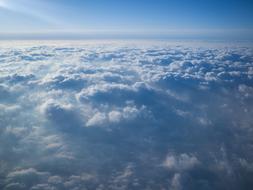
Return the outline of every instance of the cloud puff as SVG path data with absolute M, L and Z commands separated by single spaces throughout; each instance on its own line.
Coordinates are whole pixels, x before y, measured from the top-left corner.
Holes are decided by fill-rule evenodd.
M 28 186 L 32 186 L 37 183 L 45 179 L 49 176 L 49 173 L 47 172 L 40 172 L 33 168 L 29 168 L 27 169 L 23 169 L 10 172 L 7 176 L 7 180 L 9 184 L 8 184 L 6 188 L 9 189 L 19 188 L 22 189 L 28 188 Z
M 40 108 L 41 112 L 45 115 L 46 119 L 52 122 L 54 126 L 58 126 L 58 127 L 63 129 L 64 130 L 70 130 L 74 128 L 78 128 L 78 127 L 82 126 L 82 122 L 81 118 L 71 104 L 62 104 L 53 100 L 49 100 L 42 104 Z
M 253 60 L 252 47 L 239 44 L 232 45 L 220 44 L 173 44 L 162 42 L 138 42 L 133 43 L 119 42 L 41 42 L 41 44 L 22 42 L 14 47 L 7 43 L 1 44 L 0 53 L 0 189 L 50 189 L 59 190 L 80 189 L 197 189 L 250 189 L 252 185 L 252 128 Z
M 148 111 L 144 106 L 137 108 L 137 107 L 130 104 L 123 107 L 118 107 L 118 108 L 114 110 L 110 110 L 109 112 L 102 113 L 98 112 L 93 115 L 87 122 L 86 125 L 87 127 L 94 126 L 103 126 L 117 124 L 121 123 L 122 124 L 126 122 L 130 122 L 136 119 L 137 118 L 146 117 L 147 119 L 148 115 Z
M 177 157 L 171 156 L 167 156 L 167 157 L 163 165 L 169 169 L 176 170 L 186 170 L 190 169 L 199 164 L 199 162 L 197 158 L 193 156 L 190 156 L 186 154 L 182 154 Z

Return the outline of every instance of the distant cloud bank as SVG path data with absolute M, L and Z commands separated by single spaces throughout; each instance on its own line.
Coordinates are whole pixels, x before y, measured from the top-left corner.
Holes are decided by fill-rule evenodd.
M 235 42 L 240 41 L 248 41 L 253 42 L 253 29 L 205 29 L 201 28 L 197 29 L 190 29 L 185 28 L 169 29 L 163 28 L 165 29 L 132 29 L 128 30 L 126 29 L 122 30 L 118 29 L 107 29 L 103 28 L 97 29 L 69 29 L 69 30 L 62 28 L 54 28 L 46 30 L 32 30 L 28 31 L 26 30 L 15 31 L 11 30 L 11 32 L 5 31 L 0 32 L 0 40 L 87 40 L 94 39 L 92 40 L 101 39 L 111 40 L 124 39 L 132 39 L 139 40 L 143 39 L 156 40 L 158 39 L 163 40 L 206 40 L 211 40 Z

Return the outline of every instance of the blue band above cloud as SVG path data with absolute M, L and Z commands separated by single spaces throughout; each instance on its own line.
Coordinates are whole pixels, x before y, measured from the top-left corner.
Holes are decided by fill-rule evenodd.
M 36 38 L 55 38 L 59 35 L 66 38 L 72 37 L 72 39 L 84 34 L 92 35 L 96 34 L 99 39 L 103 33 L 102 37 L 106 37 L 114 35 L 124 37 L 141 37 L 146 36 L 160 38 L 165 36 L 181 38 L 189 37 L 194 38 L 213 37 L 217 36 L 226 38 L 230 36 L 236 38 L 252 39 L 253 21 L 253 3 L 249 0 L 207 0 L 203 1 L 189 0 L 151 0 L 143 1 L 129 0 L 125 1 L 109 0 L 75 0 L 71 1 L 63 0 L 0 0 L 0 30 L 2 34 L 8 34 L 9 37 L 15 34 L 12 38 L 22 37 L 27 39 L 31 34 L 41 34 Z M 4 38 L 1 34 L 0 38 Z

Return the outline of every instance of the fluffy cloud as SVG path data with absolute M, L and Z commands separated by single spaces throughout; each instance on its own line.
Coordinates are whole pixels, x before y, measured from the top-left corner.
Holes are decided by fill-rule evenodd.
M 60 103 L 56 102 L 53 100 L 49 100 L 42 104 L 40 108 L 39 108 L 46 118 L 48 120 L 52 122 L 54 126 L 58 126 L 60 128 L 67 130 L 71 130 L 71 128 L 77 128 L 81 126 L 82 126 L 82 122 L 81 118 L 72 105 L 68 104 Z
M 163 42 L 140 42 L 136 43 L 110 42 L 70 42 L 44 42 L 40 44 L 20 42 L 13 47 L 7 44 L 1 45 L 0 54 L 0 189 L 29 189 L 33 190 L 42 189 L 64 190 L 75 189 L 176 189 L 250 189 L 252 185 L 252 149 L 253 123 L 252 114 L 253 98 L 253 60 L 252 47 L 238 44 L 233 45 L 215 44 L 171 44 Z
M 182 154 L 177 157 L 171 156 L 167 156 L 167 157 L 163 165 L 169 169 L 176 170 L 187 170 L 192 168 L 198 164 L 199 164 L 199 162 L 197 158 L 193 156 L 190 156 L 186 154 Z

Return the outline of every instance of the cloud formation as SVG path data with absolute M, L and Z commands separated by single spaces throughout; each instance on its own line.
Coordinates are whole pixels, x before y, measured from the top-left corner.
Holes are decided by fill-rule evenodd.
M 97 43 L 70 43 L 59 42 L 44 44 L 19 44 L 14 47 L 1 45 L 0 54 L 0 189 L 8 190 L 15 189 L 47 190 L 92 189 L 194 189 L 251 189 L 253 176 L 252 163 L 252 132 L 253 80 L 253 60 L 252 47 L 240 45 L 208 44 L 170 44 L 158 42 L 146 43 L 142 42 L 130 43 L 115 42 Z

